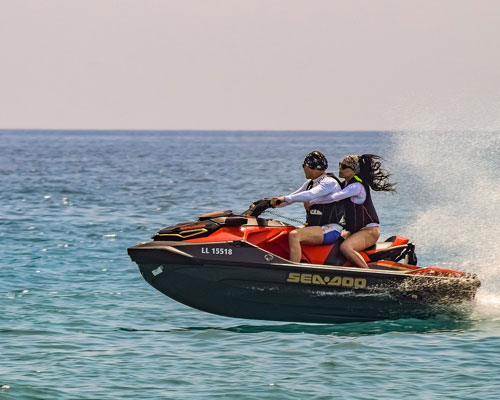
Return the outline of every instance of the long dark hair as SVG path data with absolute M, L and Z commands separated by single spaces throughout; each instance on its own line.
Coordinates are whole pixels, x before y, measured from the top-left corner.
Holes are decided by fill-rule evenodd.
M 375 191 L 382 191 L 395 192 L 395 184 L 389 182 L 389 177 L 391 176 L 382 166 L 381 162 L 382 158 L 380 156 L 372 154 L 364 154 L 359 157 L 360 174 L 359 174 L 360 178 L 365 182 Z

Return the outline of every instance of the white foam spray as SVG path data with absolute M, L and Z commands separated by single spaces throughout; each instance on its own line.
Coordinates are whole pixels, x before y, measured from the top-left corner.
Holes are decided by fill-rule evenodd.
M 500 318 L 500 110 L 500 106 L 492 117 L 490 113 L 485 127 L 475 121 L 471 122 L 471 111 L 466 112 L 455 107 L 433 111 L 428 108 L 414 114 L 422 116 L 417 125 L 414 117 L 409 125 L 413 127 L 395 134 L 392 171 L 396 171 L 394 180 L 398 182 L 398 196 L 401 201 L 407 201 L 414 213 L 405 233 L 417 244 L 417 252 L 431 254 L 437 261 L 434 265 L 478 273 L 482 282 L 482 287 L 478 293 L 477 308 L 482 318 Z M 443 129 L 444 124 L 456 127 L 461 115 L 467 129 L 450 131 Z

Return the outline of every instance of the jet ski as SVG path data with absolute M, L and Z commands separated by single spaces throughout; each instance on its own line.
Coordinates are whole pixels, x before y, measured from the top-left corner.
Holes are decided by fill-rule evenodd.
M 470 310 L 480 282 L 475 274 L 445 268 L 416 266 L 415 245 L 402 236 L 393 236 L 361 252 L 370 269 L 355 268 L 340 252 L 341 237 L 331 245 L 302 245 L 302 259 L 300 263 L 289 261 L 288 234 L 297 227 L 276 219 L 259 217 L 270 207 L 270 199 L 262 199 L 251 204 L 250 208 L 241 214 L 235 214 L 230 210 L 202 215 L 196 221 L 180 223 L 160 230 L 152 237 L 153 241 L 140 243 L 128 249 L 128 254 L 137 265 L 146 282 L 172 299 L 199 310 L 228 317 L 307 323 L 334 323 L 406 318 L 430 318 L 451 309 Z

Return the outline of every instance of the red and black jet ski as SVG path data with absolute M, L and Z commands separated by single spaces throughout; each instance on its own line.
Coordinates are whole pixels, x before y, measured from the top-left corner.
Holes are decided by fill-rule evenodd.
M 162 229 L 153 236 L 153 241 L 138 244 L 127 249 L 131 259 L 138 264 L 141 274 L 150 285 L 175 300 L 200 310 L 224 316 L 253 319 L 298 322 L 331 323 L 406 318 L 429 318 L 452 307 L 471 304 L 481 283 L 476 275 L 455 270 L 432 267 L 425 268 L 416 266 L 415 246 L 404 237 L 393 236 L 361 253 L 370 269 L 355 268 L 343 256 L 339 250 L 342 238 L 330 245 L 302 245 L 302 262 L 296 263 L 289 261 L 288 233 L 296 227 L 277 220 L 260 218 L 260 214 L 270 207 L 268 198 L 253 203 L 243 214 L 234 214 L 230 211 L 216 212 L 200 216 L 197 221 L 182 223 Z

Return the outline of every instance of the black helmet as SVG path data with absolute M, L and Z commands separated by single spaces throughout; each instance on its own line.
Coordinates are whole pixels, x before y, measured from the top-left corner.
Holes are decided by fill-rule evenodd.
M 314 151 L 310 153 L 305 157 L 303 165 L 315 170 L 326 170 L 328 167 L 328 162 L 326 158 L 321 152 L 317 151 Z

